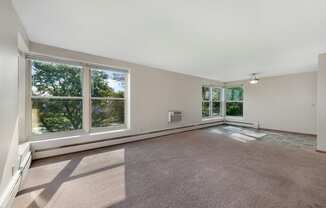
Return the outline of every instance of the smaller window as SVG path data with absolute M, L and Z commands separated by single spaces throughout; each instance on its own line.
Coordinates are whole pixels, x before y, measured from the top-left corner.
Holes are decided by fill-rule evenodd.
M 126 86 L 126 81 L 127 73 L 121 72 L 116 71 L 108 69 L 91 69 L 91 94 L 92 116 L 92 128 L 101 127 L 107 127 L 120 126 L 125 124 L 125 106 L 126 102 L 125 98 Z
M 220 116 L 221 114 L 221 88 L 211 87 L 202 87 L 202 117 L 206 118 L 209 117 L 213 117 Z
M 233 116 L 242 117 L 243 115 L 243 88 L 241 87 L 230 87 L 225 89 L 226 108 L 226 116 Z
M 221 115 L 221 89 L 219 88 L 212 88 L 212 116 L 217 116 Z

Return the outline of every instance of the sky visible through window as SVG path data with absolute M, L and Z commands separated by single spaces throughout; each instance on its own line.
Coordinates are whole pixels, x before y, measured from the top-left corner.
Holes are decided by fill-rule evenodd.
M 125 80 L 126 82 L 125 77 L 126 74 L 121 72 L 117 72 L 106 70 L 102 70 L 108 77 L 108 79 L 106 79 L 106 82 L 109 87 L 113 89 L 113 91 L 117 93 L 117 92 L 121 92 L 125 91 L 125 89 L 126 85 Z

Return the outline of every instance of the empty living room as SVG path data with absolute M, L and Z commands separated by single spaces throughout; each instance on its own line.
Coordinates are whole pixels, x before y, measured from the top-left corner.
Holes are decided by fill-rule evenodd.
M 326 208 L 326 0 L 320 0 L 206 0 L 202 1 L 170 0 L 97 0 L 93 1 L 71 0 L 0 0 L 0 208 Z

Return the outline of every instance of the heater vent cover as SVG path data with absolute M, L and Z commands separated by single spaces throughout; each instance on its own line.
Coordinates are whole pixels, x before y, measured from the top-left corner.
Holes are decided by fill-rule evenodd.
M 174 122 L 178 122 L 182 120 L 182 112 L 180 111 L 169 111 L 168 114 L 168 122 L 170 123 Z

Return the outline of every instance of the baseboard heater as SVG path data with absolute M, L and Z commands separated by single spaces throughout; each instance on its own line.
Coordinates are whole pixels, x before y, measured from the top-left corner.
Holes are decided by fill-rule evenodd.
M 163 136 L 190 131 L 196 129 L 205 128 L 224 124 L 224 121 L 216 121 L 214 122 L 204 123 L 172 128 L 162 130 L 154 131 L 138 134 L 124 136 L 107 139 L 92 141 L 82 143 L 66 145 L 50 148 L 41 149 L 37 149 L 33 151 L 33 159 L 39 159 L 49 157 L 66 154 L 70 153 L 77 152 L 109 146 L 138 141 L 147 139 L 152 138 Z
M 230 125 L 245 127 L 253 128 L 258 129 L 259 127 L 258 121 L 257 123 L 255 122 L 256 123 L 245 122 L 239 121 L 225 120 L 225 122 L 223 123 Z

